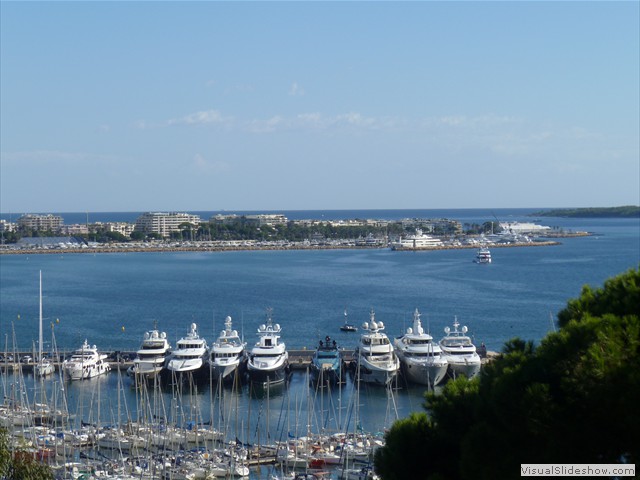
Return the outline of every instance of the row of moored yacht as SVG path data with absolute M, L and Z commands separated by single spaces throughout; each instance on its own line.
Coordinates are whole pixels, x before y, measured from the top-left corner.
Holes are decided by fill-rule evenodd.
M 459 323 L 455 319 L 452 330 L 448 327 L 444 328 L 446 334 L 439 342 L 435 342 L 430 334 L 426 333 L 421 325 L 420 314 L 417 308 L 414 313 L 413 326 L 407 329 L 405 334 L 394 339 L 393 344 L 383 331 L 385 327 L 382 321 L 376 321 L 374 311 L 370 315 L 370 321 L 361 325 L 365 332 L 361 336 L 360 341 L 355 353 L 355 367 L 358 378 L 366 382 L 387 385 L 402 371 L 408 381 L 424 385 L 435 386 L 444 380 L 448 371 L 451 376 L 463 375 L 471 379 L 480 372 L 481 360 L 471 339 L 466 334 L 467 328 L 458 329 Z
M 187 334 L 176 343 L 176 348 L 172 350 L 166 335 L 155 328 L 145 333 L 141 346 L 129 371 L 130 376 L 153 378 L 163 372 L 170 374 L 185 374 L 196 377 L 210 373 L 216 379 L 232 379 L 235 372 L 246 373 L 251 381 L 264 384 L 284 383 L 289 372 L 289 359 L 285 344 L 280 339 L 282 329 L 279 324 L 273 324 L 270 315 L 266 322 L 258 327 L 258 342 L 249 350 L 232 325 L 231 316 L 225 319 L 225 328 L 211 345 L 198 334 L 197 325 L 192 323 Z M 422 328 L 419 311 L 415 309 L 412 327 L 391 342 L 384 332 L 385 325 L 376 319 L 372 310 L 369 321 L 363 323 L 361 336 L 354 353 L 353 369 L 357 378 L 364 382 L 383 385 L 391 383 L 401 371 L 409 382 L 433 386 L 441 383 L 449 372 L 450 376 L 462 375 L 471 378 L 480 371 L 480 358 L 464 326 L 460 330 L 458 320 L 454 320 L 453 329 L 445 328 L 446 335 L 438 342 Z M 335 383 L 342 378 L 344 363 L 336 341 L 327 336 L 324 341 L 320 341 L 312 360 L 310 371 L 316 381 Z M 108 372 L 110 368 L 105 356 L 85 342 L 63 365 L 64 372 L 73 380 L 89 378 Z
M 246 351 L 246 342 L 242 341 L 237 331 L 232 328 L 232 319 L 228 316 L 225 321 L 225 328 L 209 347 L 206 340 L 198 334 L 197 325 L 192 322 L 189 332 L 176 343 L 176 348 L 172 350 L 164 332 L 161 333 L 155 329 L 146 333 L 133 365 L 129 370 L 129 374 L 152 378 L 165 370 L 169 373 L 199 375 L 210 372 L 215 378 L 224 380 L 233 378 L 234 373 L 246 370 L 253 381 L 265 383 L 276 383 L 284 381 L 288 372 L 288 355 L 285 344 L 280 341 L 281 328 L 279 324 L 274 324 L 270 318 L 258 328 L 258 341 L 250 351 Z

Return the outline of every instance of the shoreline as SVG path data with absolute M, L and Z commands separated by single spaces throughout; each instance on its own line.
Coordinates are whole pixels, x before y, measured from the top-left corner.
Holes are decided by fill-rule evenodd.
M 274 245 L 252 245 L 236 246 L 212 245 L 208 244 L 200 246 L 179 246 L 171 245 L 131 246 L 127 244 L 119 244 L 115 246 L 74 248 L 46 248 L 0 249 L 0 255 L 54 254 L 85 254 L 108 253 L 179 252 L 216 252 L 239 251 L 276 251 L 299 250 L 337 250 L 390 249 L 386 246 L 344 245 L 306 245 L 302 244 Z M 555 240 L 537 242 L 494 244 L 488 244 L 489 248 L 510 248 L 556 246 L 562 243 Z M 412 249 L 408 248 L 396 251 L 401 252 L 407 251 L 414 252 L 446 250 L 477 249 L 481 245 L 446 245 L 442 246 Z M 570 235 L 572 236 L 589 236 L 589 233 Z

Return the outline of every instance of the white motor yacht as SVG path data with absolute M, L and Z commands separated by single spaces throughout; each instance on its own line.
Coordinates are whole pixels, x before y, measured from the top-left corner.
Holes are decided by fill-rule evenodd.
M 247 367 L 248 373 L 251 381 L 257 383 L 270 384 L 281 383 L 285 381 L 289 370 L 288 359 L 288 354 L 285 343 L 279 341 L 280 338 L 281 328 L 279 324 L 272 325 L 272 317 L 268 316 L 267 322 L 259 327 L 257 332 L 259 339 L 248 354 Z
M 63 371 L 66 376 L 72 380 L 78 380 L 87 379 L 104 374 L 109 372 L 111 368 L 109 363 L 105 361 L 108 355 L 99 353 L 95 345 L 90 346 L 85 338 L 84 344 L 79 349 L 75 350 L 71 357 L 65 360 L 62 365 Z
M 354 356 L 356 363 L 356 373 L 359 379 L 365 382 L 383 385 L 389 384 L 396 376 L 399 370 L 400 366 L 399 360 L 394 351 L 394 347 L 389 340 L 386 334 L 381 332 L 385 329 L 383 322 L 379 322 L 375 320 L 375 314 L 373 309 L 370 314 L 370 322 L 364 322 L 362 326 L 364 333 L 361 335 L 359 343 L 355 350 Z
M 176 346 L 168 359 L 166 366 L 169 372 L 179 373 L 203 374 L 206 370 L 205 358 L 207 353 L 207 344 L 206 340 L 198 335 L 197 327 L 197 323 L 191 323 L 188 334 L 177 341 Z
M 413 326 L 408 328 L 403 336 L 394 339 L 395 350 L 401 362 L 404 375 L 410 382 L 431 386 L 439 385 L 446 376 L 448 363 L 442 352 L 441 347 L 435 342 L 430 334 L 425 333 L 421 323 L 419 312 L 416 308 L 413 319 Z
M 139 375 L 145 378 L 152 378 L 160 374 L 171 351 L 171 347 L 165 332 L 161 332 L 157 330 L 157 325 L 154 325 L 154 329 L 144 333 L 143 339 L 140 348 L 136 353 L 136 357 L 133 362 L 133 364 L 128 370 L 128 374 L 132 376 Z
M 391 250 L 413 250 L 428 249 L 442 247 L 443 243 L 440 239 L 424 234 L 421 229 L 416 229 L 416 233 L 414 235 L 410 235 L 406 237 L 400 237 L 397 241 L 390 244 Z
M 241 340 L 237 331 L 232 329 L 232 318 L 228 315 L 225 320 L 225 328 L 220 334 L 216 341 L 211 344 L 209 351 L 208 361 L 213 378 L 222 380 L 226 379 L 233 378 L 233 373 L 239 371 L 245 360 L 244 351 L 246 343 Z
M 479 373 L 481 366 L 481 359 L 476 350 L 475 346 L 466 334 L 468 330 L 465 325 L 458 331 L 460 324 L 454 316 L 453 331 L 447 326 L 444 330 L 446 334 L 439 342 L 444 355 L 448 362 L 449 366 L 449 374 L 455 378 L 458 375 L 464 375 L 468 378 L 472 378 Z
M 485 245 L 477 250 L 476 257 L 474 261 L 479 264 L 488 264 L 492 263 L 492 259 L 490 250 Z

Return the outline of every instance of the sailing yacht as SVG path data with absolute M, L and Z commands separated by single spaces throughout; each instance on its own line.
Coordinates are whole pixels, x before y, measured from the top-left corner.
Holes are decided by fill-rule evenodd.
M 433 342 L 433 337 L 423 330 L 418 309 L 415 309 L 412 327 L 407 328 L 406 333 L 394 340 L 395 350 L 401 362 L 403 373 L 410 382 L 431 386 L 436 386 L 444 380 L 447 372 L 448 362 L 442 354 L 442 350 L 438 343 Z
M 279 324 L 273 325 L 271 317 L 269 314 L 266 324 L 260 325 L 257 332 L 259 337 L 258 341 L 253 347 L 248 355 L 247 368 L 250 380 L 257 383 L 270 384 L 281 383 L 285 381 L 289 370 L 288 358 L 288 354 L 285 343 L 279 341 L 280 338 L 281 328 Z
M 474 345 L 471 340 L 466 334 L 468 330 L 465 325 L 458 331 L 460 324 L 454 316 L 453 331 L 447 326 L 444 330 L 446 334 L 439 342 L 444 355 L 448 362 L 449 366 L 449 373 L 454 377 L 461 374 L 471 379 L 479 373 L 481 366 L 481 360 Z
M 133 362 L 133 364 L 126 372 L 131 376 L 139 375 L 145 378 L 152 378 L 161 373 L 165 363 L 171 351 L 171 347 L 165 332 L 161 332 L 157 330 L 157 325 L 154 325 L 154 329 L 145 332 L 143 338 L 140 348 L 136 353 L 136 357 Z
M 191 323 L 189 333 L 177 342 L 175 347 L 167 362 L 167 368 L 170 372 L 200 374 L 206 370 L 205 359 L 207 352 L 207 344 L 206 340 L 198 335 L 196 323 Z
M 394 347 L 389 340 L 386 334 L 381 331 L 385 328 L 383 322 L 376 321 L 373 309 L 370 314 L 370 322 L 364 322 L 362 326 L 364 333 L 361 335 L 359 343 L 355 350 L 356 372 L 359 379 L 365 382 L 383 385 L 388 385 L 396 376 L 399 370 L 400 366 L 399 360 L 394 351 Z
M 217 340 L 212 343 L 209 349 L 208 363 L 211 369 L 211 373 L 214 378 L 222 380 L 232 378 L 234 373 L 244 365 L 245 360 L 244 351 L 246 343 L 241 340 L 237 331 L 232 328 L 232 318 L 228 315 L 225 320 L 225 329 L 222 330 Z
M 44 357 L 42 352 L 43 340 L 43 320 L 42 297 L 42 273 L 40 270 L 39 281 L 39 338 L 38 355 L 34 369 L 36 376 L 46 376 L 54 373 L 55 367 L 48 359 Z

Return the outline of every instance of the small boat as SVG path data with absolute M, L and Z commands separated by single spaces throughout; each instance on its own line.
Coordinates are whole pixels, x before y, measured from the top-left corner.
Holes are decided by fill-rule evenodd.
M 342 374 L 342 357 L 336 342 L 327 335 L 324 340 L 320 340 L 315 352 L 312 358 L 310 366 L 310 371 L 314 381 L 323 385 L 327 383 L 334 384 L 340 381 Z
M 344 314 L 344 323 L 340 328 L 341 331 L 350 332 L 357 332 L 357 327 L 353 324 L 348 323 L 347 318 L 347 312 L 345 309 Z
M 359 343 L 355 350 L 354 354 L 356 371 L 357 378 L 365 382 L 387 386 L 396 376 L 399 370 L 400 366 L 399 360 L 394 351 L 394 347 L 389 340 L 386 334 L 381 331 L 385 328 L 383 322 L 375 320 L 375 314 L 373 309 L 370 314 L 370 322 L 363 323 L 362 328 L 365 332 L 361 335 Z
M 433 338 L 430 334 L 425 333 L 421 323 L 419 312 L 417 308 L 414 313 L 413 326 L 407 329 L 405 335 L 394 339 L 395 350 L 402 364 L 402 370 L 407 379 L 412 382 L 433 387 L 437 385 L 443 381 L 447 373 L 448 363 L 438 343 L 433 342 Z
M 168 359 L 166 367 L 170 372 L 181 373 L 190 373 L 194 375 L 204 373 L 206 369 L 205 360 L 207 352 L 207 344 L 206 340 L 198 335 L 197 327 L 197 323 L 191 323 L 189 332 L 176 343 L 176 347 L 172 352 Z
M 232 329 L 232 318 L 228 315 L 225 320 L 225 328 L 220 334 L 216 341 L 212 343 L 209 350 L 208 363 L 210 367 L 213 378 L 223 380 L 232 378 L 234 373 L 244 365 L 245 360 L 244 351 L 246 343 L 241 340 L 237 331 Z
M 446 334 L 439 343 L 444 355 L 448 362 L 449 366 L 449 374 L 454 378 L 458 375 L 463 375 L 468 378 L 472 378 L 480 373 L 481 363 L 481 359 L 477 352 L 476 346 L 472 342 L 469 336 L 466 335 L 468 330 L 465 325 L 458 331 L 460 324 L 454 316 L 453 331 L 447 326 L 444 330 Z
M 79 380 L 91 378 L 108 373 L 111 368 L 110 364 L 106 361 L 107 355 L 99 353 L 96 345 L 90 346 L 85 338 L 83 345 L 72 354 L 71 357 L 65 360 L 62 365 L 63 371 L 66 376 L 72 380 Z
M 492 259 L 490 251 L 487 247 L 482 247 L 477 250 L 476 256 L 474 262 L 480 264 L 488 264 L 492 263 Z
M 269 313 L 266 324 L 260 325 L 257 332 L 259 337 L 258 341 L 249 352 L 247 362 L 247 368 L 250 380 L 255 383 L 270 384 L 281 383 L 285 381 L 289 370 L 288 355 L 285 343 L 279 342 L 281 330 L 280 324 L 273 324 Z
M 140 348 L 136 353 L 136 357 L 133 362 L 133 364 L 126 372 L 131 376 L 139 375 L 145 378 L 152 378 L 161 373 L 164 367 L 166 361 L 171 352 L 171 348 L 165 332 L 158 331 L 156 323 L 153 329 L 144 333 L 143 339 Z

